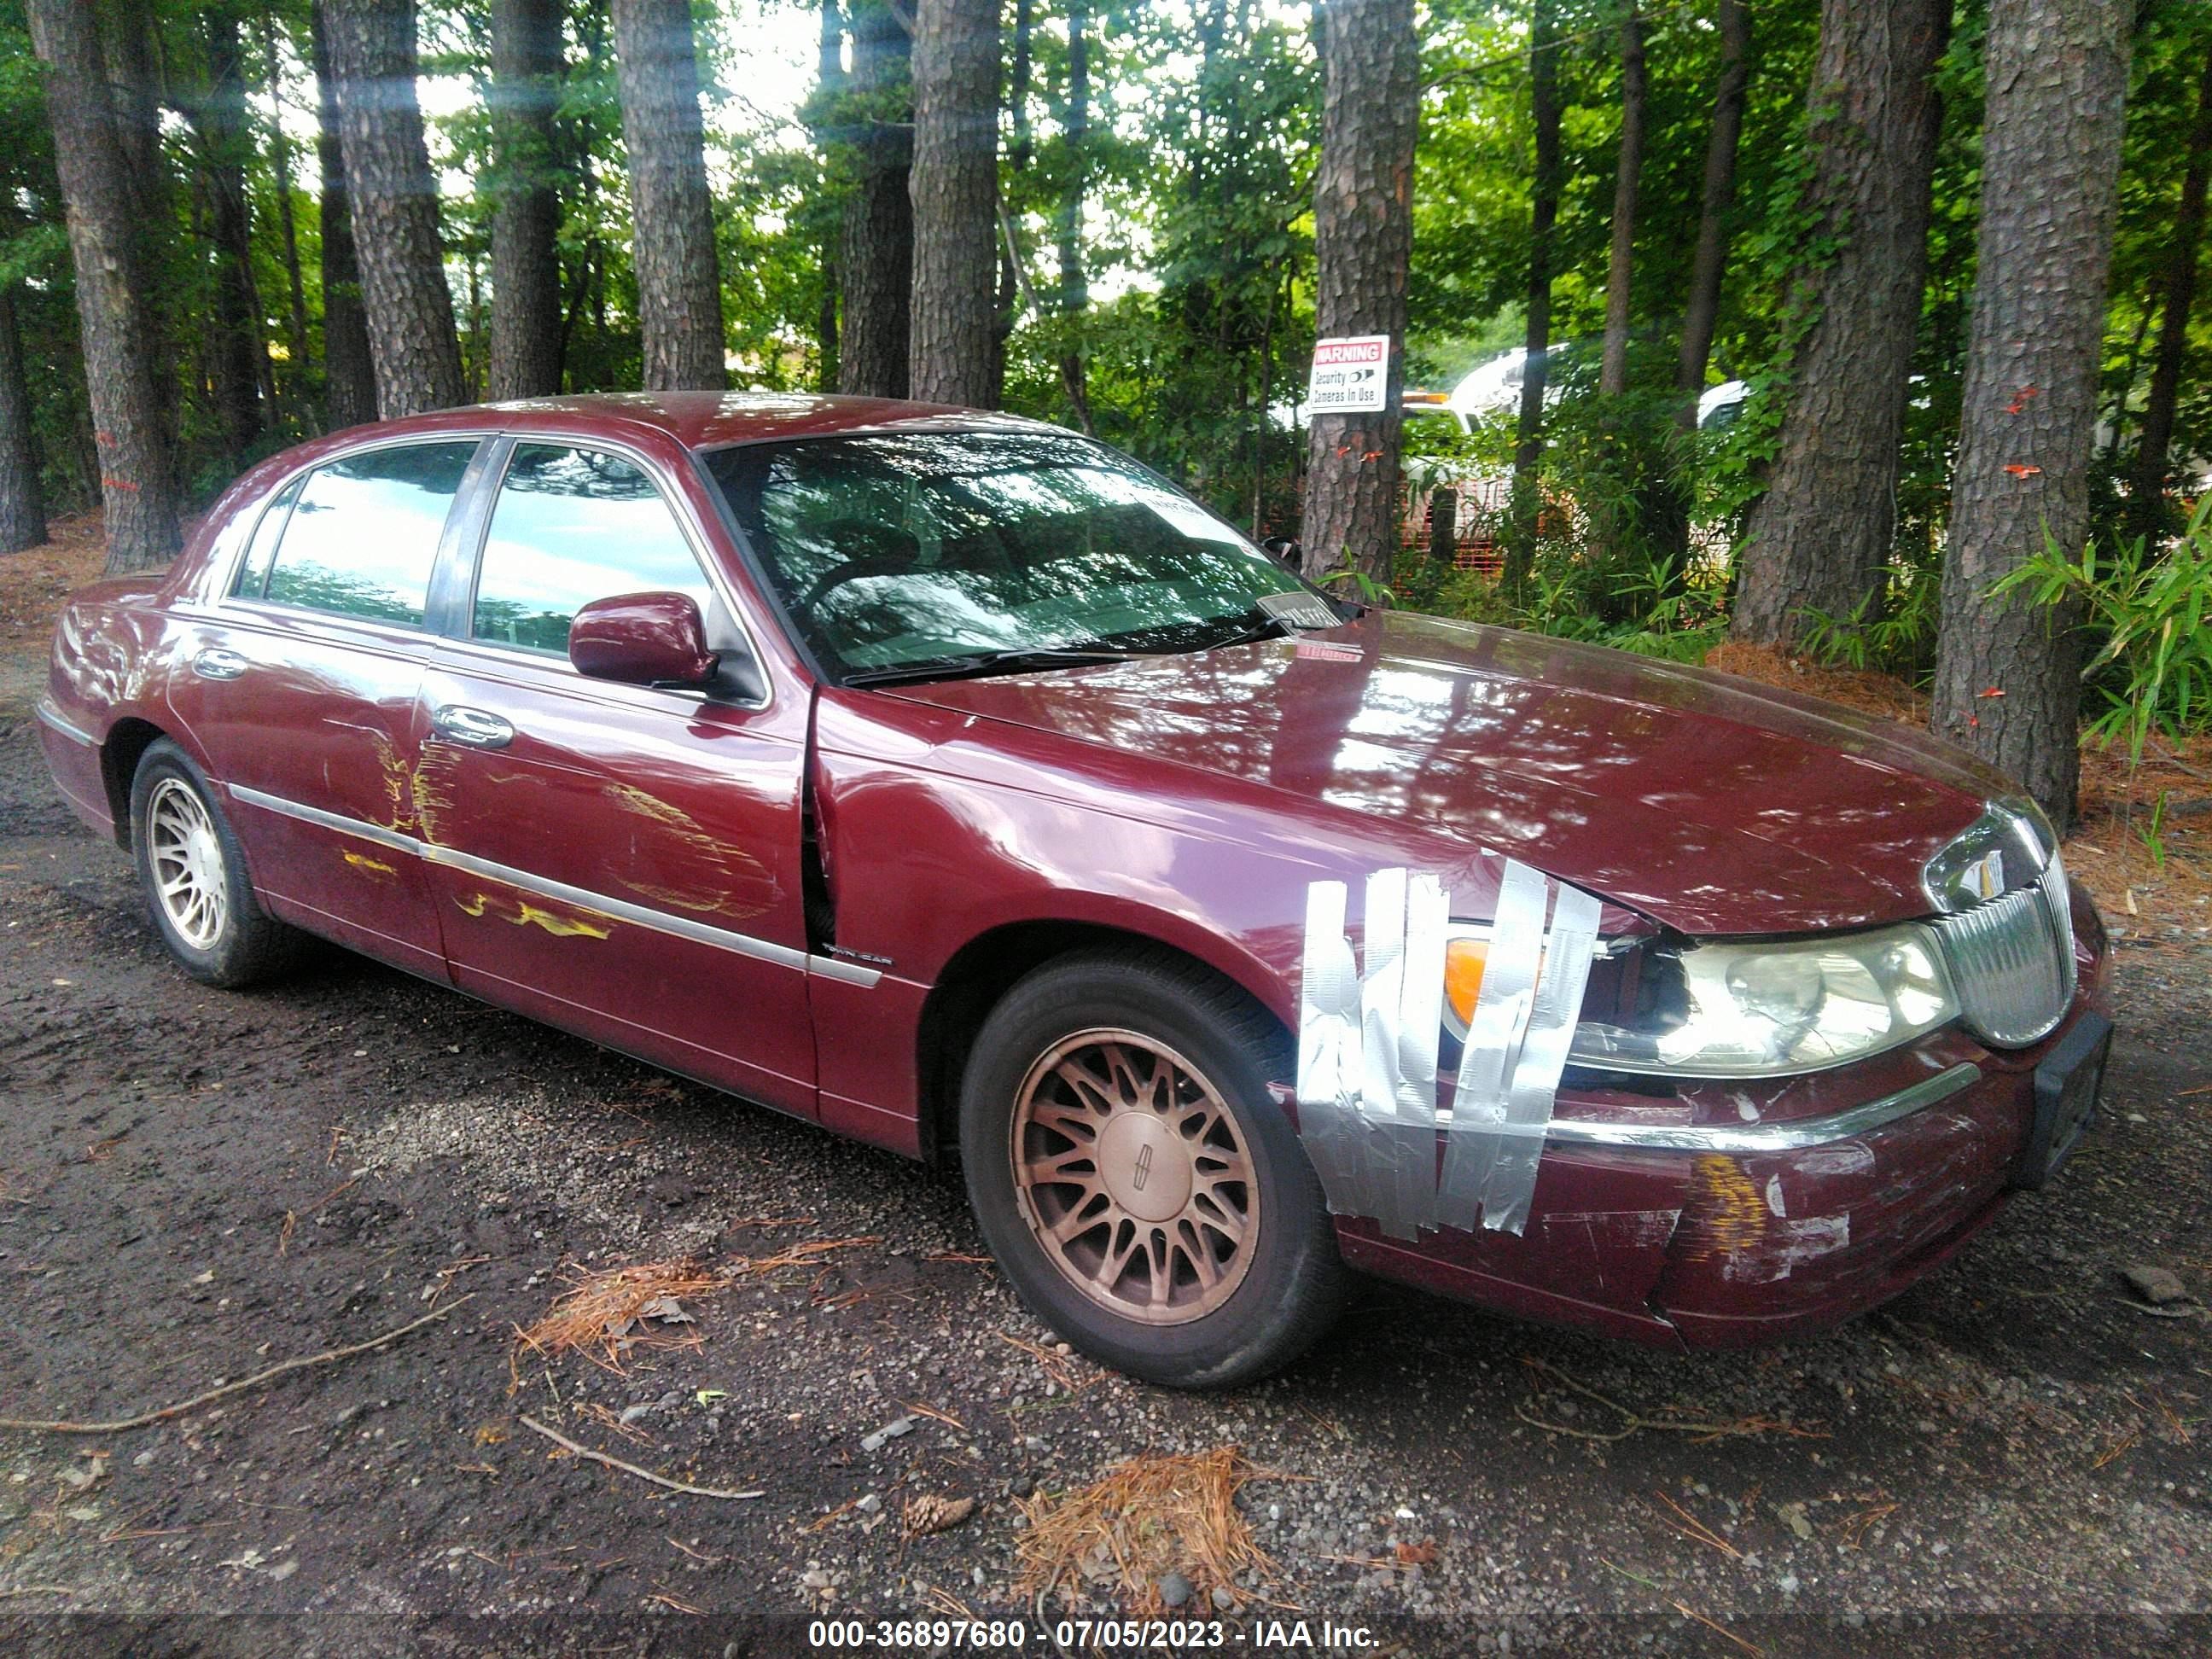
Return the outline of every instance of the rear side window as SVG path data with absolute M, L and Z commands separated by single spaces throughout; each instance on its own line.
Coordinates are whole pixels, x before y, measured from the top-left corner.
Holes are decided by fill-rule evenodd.
M 641 468 L 614 454 L 565 445 L 522 443 L 516 446 L 495 505 L 480 563 L 471 631 L 479 641 L 565 653 L 570 626 L 578 610 L 595 599 L 652 591 L 690 594 L 705 614 L 711 607 L 713 593 L 668 505 Z
M 275 552 L 305 480 L 305 476 L 291 482 L 267 507 L 256 527 L 246 556 L 242 561 L 232 591 L 239 595 L 258 599 L 264 596 Z
M 284 526 L 266 580 L 265 596 L 270 602 L 413 626 L 423 623 L 429 584 L 446 520 L 477 443 L 472 441 L 384 448 L 343 458 L 308 474 Z

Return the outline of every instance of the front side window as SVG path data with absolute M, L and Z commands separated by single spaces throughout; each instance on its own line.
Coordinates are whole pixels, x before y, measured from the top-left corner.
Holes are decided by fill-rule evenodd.
M 1262 599 L 1303 589 L 1243 537 L 1141 467 L 1100 445 L 1069 434 L 970 431 L 887 433 L 726 448 L 703 456 L 793 624 L 829 672 L 840 677 L 1003 652 L 1081 650 L 1172 651 L 1206 648 L 1268 622 Z
M 270 602 L 417 627 L 424 621 L 429 584 L 447 516 L 477 444 L 473 441 L 386 447 L 339 459 L 308 474 L 281 534 L 267 576 L 264 596 Z
M 479 568 L 471 632 L 479 640 L 550 652 L 564 652 L 575 612 L 594 599 L 646 592 L 678 592 L 694 598 L 704 615 L 712 605 L 712 592 L 669 507 L 640 467 L 616 455 L 566 445 L 522 443 L 516 446 L 494 507 Z

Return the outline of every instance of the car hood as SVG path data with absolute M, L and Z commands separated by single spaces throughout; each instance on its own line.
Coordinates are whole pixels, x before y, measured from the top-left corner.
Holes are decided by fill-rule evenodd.
M 1509 854 L 1668 927 L 1702 934 L 1814 932 L 1928 915 L 1922 866 L 2008 787 L 2000 774 L 1911 728 L 1734 677 L 1530 634 L 1378 611 L 1327 633 L 1103 666 L 902 687 L 898 696 L 1272 787 L 1306 805 L 1398 822 Z M 1188 777 L 1162 787 L 1202 787 Z

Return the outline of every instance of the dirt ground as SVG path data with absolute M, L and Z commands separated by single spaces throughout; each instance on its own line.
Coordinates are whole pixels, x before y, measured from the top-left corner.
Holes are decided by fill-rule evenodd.
M 1683 1358 L 1520 1325 L 1378 1284 L 1308 1361 L 1258 1389 L 1194 1398 L 1137 1385 L 1060 1352 L 981 1257 L 957 1177 L 860 1148 L 334 951 L 279 988 L 245 996 L 198 988 L 167 965 L 119 853 L 82 831 L 50 790 L 29 712 L 45 651 L 35 606 L 74 567 L 59 555 L 0 599 L 0 1416 L 125 1418 L 443 1313 L 385 1347 L 300 1370 L 144 1428 L 88 1436 L 0 1430 L 0 1644 L 34 1654 L 808 1653 L 810 1619 L 1024 1618 L 1036 1654 L 1059 1618 L 1156 1607 L 1098 1555 L 1074 1561 L 1066 1596 L 1024 1591 L 1019 1548 L 1062 1498 L 1133 1456 L 1239 1449 L 1252 1470 L 1235 1510 L 1260 1554 L 1191 1595 L 1226 1651 L 1323 1650 L 1322 1620 L 1396 1653 L 2167 1653 L 2211 1648 L 2212 1354 L 2202 1301 L 2149 1312 L 2119 1274 L 2150 1264 L 2212 1297 L 2212 918 L 2177 873 L 2114 915 L 2121 1030 L 2100 1127 L 2052 1192 L 2021 1199 L 1944 1272 L 1875 1316 L 1771 1352 Z M 517 1342 L 583 1274 L 653 1261 L 692 1261 L 712 1284 L 616 1362 Z M 745 1498 L 681 1493 L 563 1450 L 523 1419 L 643 1470 Z M 925 1495 L 977 1502 L 947 1531 L 910 1529 Z M 1663 1426 L 1670 1415 L 1740 1430 L 1719 1437 Z

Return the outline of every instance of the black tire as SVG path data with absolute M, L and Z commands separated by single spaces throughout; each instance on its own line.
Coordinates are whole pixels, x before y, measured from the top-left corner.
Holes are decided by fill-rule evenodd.
M 145 750 L 133 778 L 131 801 L 131 843 L 140 884 L 156 931 L 176 964 L 197 981 L 223 988 L 241 988 L 273 976 L 296 961 L 305 936 L 262 911 L 252 895 L 244 854 L 219 804 L 217 793 L 188 755 L 172 741 L 159 738 Z M 161 896 L 162 879 L 156 872 L 158 836 L 149 823 L 158 800 L 167 805 L 172 823 L 178 815 L 189 816 L 188 797 L 204 814 L 214 858 L 199 860 L 195 878 L 211 878 L 222 893 L 221 912 L 195 937 Z
M 1070 954 L 1041 967 L 1015 986 L 988 1016 L 962 1079 L 961 1145 L 969 1199 L 994 1255 L 1028 1306 L 1075 1347 L 1112 1368 L 1158 1384 L 1192 1389 L 1224 1387 L 1255 1380 L 1287 1364 L 1326 1332 L 1345 1302 L 1352 1277 L 1340 1262 L 1321 1187 L 1291 1123 L 1268 1095 L 1267 1080 L 1291 1074 L 1291 1040 L 1274 1019 L 1242 990 L 1170 951 L 1136 949 Z M 1124 1316 L 1076 1282 L 1079 1268 L 1061 1265 L 1086 1238 L 1103 1256 L 1124 1222 L 1103 1218 L 1056 1247 L 1042 1239 L 1042 1206 L 1060 1202 L 1051 1188 L 1038 1200 L 1018 1180 L 1016 1127 L 1026 1082 L 1065 1044 L 1094 1032 L 1122 1032 L 1159 1044 L 1189 1067 L 1194 1089 L 1212 1088 L 1208 1103 L 1179 1109 L 1212 1114 L 1212 1130 L 1181 1129 L 1185 1147 L 1223 1133 L 1250 1182 L 1248 1241 L 1223 1249 L 1250 1253 L 1225 1291 L 1198 1289 L 1188 1257 L 1166 1256 L 1167 1271 L 1137 1262 L 1154 1288 L 1180 1273 L 1199 1310 L 1170 1324 Z M 1082 1145 L 1079 1139 L 1027 1119 L 1024 1147 Z M 1060 1211 L 1072 1225 L 1082 1224 L 1084 1203 L 1110 1201 L 1102 1191 Z M 1181 1221 L 1127 1223 L 1158 1240 Z M 1152 1158 L 1123 1167 L 1124 1189 L 1133 1170 L 1139 1188 Z M 1189 1180 L 1170 1175 L 1168 1188 L 1188 1192 Z M 1103 1189 L 1107 1158 L 1091 1164 Z

